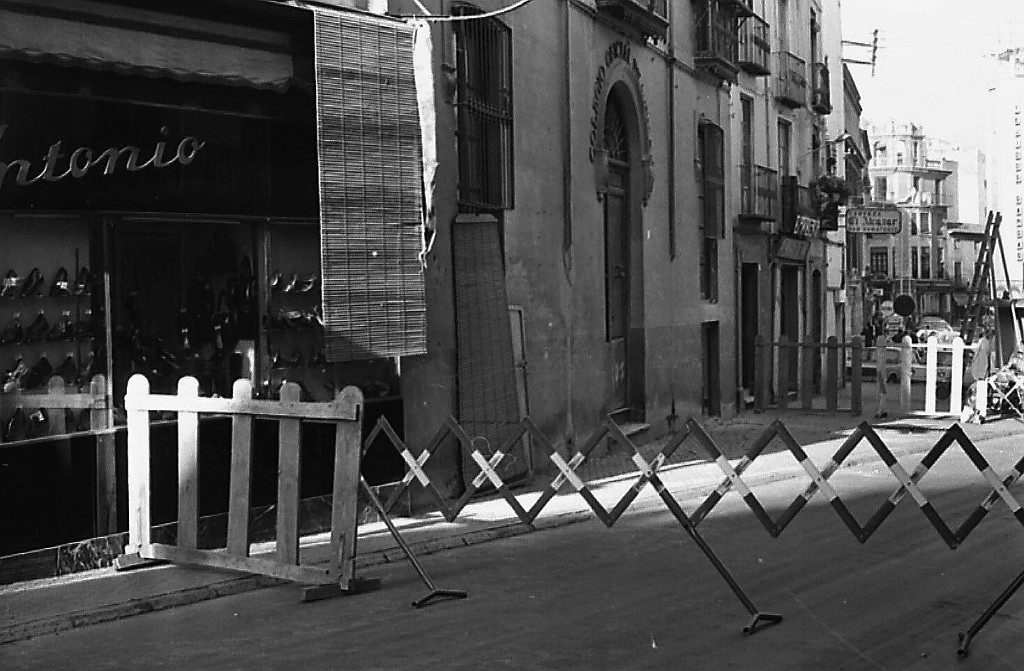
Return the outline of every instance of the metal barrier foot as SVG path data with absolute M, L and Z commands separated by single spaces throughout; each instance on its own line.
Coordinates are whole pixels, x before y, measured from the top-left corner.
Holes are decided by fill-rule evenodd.
M 464 599 L 468 597 L 468 593 L 460 590 L 456 590 L 434 589 L 425 597 L 416 601 L 412 602 L 412 606 L 418 609 L 430 605 L 435 602 L 445 600 Z
M 338 583 L 311 586 L 303 588 L 301 602 L 309 602 L 344 596 L 349 596 L 379 590 L 382 586 L 382 580 L 378 578 L 354 578 L 349 581 L 348 587 L 344 588 Z
M 956 653 L 961 657 L 966 657 L 969 651 L 968 648 L 974 635 L 966 632 L 961 632 L 958 634 L 959 646 Z
M 742 629 L 743 633 L 749 635 L 754 633 L 765 626 L 769 626 L 783 621 L 783 615 L 771 613 L 755 612 L 749 624 Z

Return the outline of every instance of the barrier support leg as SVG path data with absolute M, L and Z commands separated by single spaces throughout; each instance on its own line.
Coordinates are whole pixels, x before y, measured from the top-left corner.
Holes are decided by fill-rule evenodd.
M 966 656 L 971 641 L 1008 600 L 1024 585 L 1024 571 L 1022 571 L 999 596 L 967 630 L 959 633 L 959 646 L 957 652 L 959 656 Z
M 368 483 L 361 477 L 360 482 L 371 503 L 384 521 L 391 534 L 430 592 L 424 597 L 411 603 L 413 607 L 420 608 L 440 600 L 453 599 L 464 599 L 468 597 L 468 593 L 460 590 L 438 589 L 433 583 L 390 518 L 376 494 Z
M 751 634 L 756 632 L 760 626 L 774 624 L 782 621 L 783 617 L 779 614 L 763 612 L 756 607 L 726 567 L 699 533 L 689 518 L 669 492 L 660 479 L 659 475 L 651 474 L 650 481 L 676 519 L 698 547 L 708 559 L 752 617 L 748 625 L 743 628 L 743 634 Z

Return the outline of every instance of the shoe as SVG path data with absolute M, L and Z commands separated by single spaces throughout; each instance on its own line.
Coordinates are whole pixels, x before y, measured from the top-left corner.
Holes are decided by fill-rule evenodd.
M 316 305 L 311 315 L 310 324 L 322 328 L 324 327 L 324 321 L 322 313 L 321 305 Z
M 23 342 L 24 338 L 24 333 L 20 319 L 20 313 L 15 312 L 3 330 L 0 334 L 0 345 L 13 344 L 19 344 Z
M 50 326 L 44 312 L 40 311 L 36 318 L 27 328 L 24 335 L 24 342 L 29 343 L 43 341 L 46 337 L 50 330 Z
M 313 274 L 305 278 L 300 279 L 295 289 L 296 291 L 305 293 L 311 291 L 316 285 L 319 279 L 317 274 Z
M 79 368 L 74 359 L 73 355 L 69 353 L 63 362 L 56 371 L 56 374 L 62 377 L 67 384 L 74 384 L 78 381 Z
M 44 312 L 40 311 L 37 316 L 29 326 L 25 329 L 24 340 L 25 343 L 39 342 L 45 340 L 50 330 L 50 326 Z
M 38 268 L 33 268 L 25 280 L 22 290 L 20 293 L 21 298 L 28 298 L 38 294 L 38 290 L 44 281 L 44 278 Z
M 28 416 L 28 426 L 26 432 L 26 438 L 35 438 L 47 435 L 49 432 L 49 414 L 45 408 L 38 408 Z
M 5 427 L 3 438 L 4 442 L 15 442 L 25 439 L 28 428 L 28 418 L 21 407 L 17 407 Z
M 39 387 L 45 386 L 54 372 L 52 365 L 44 353 L 39 360 L 29 371 L 24 378 L 23 389 L 33 389 Z
M 67 336 L 66 340 L 84 340 L 90 338 L 93 332 L 93 325 L 92 321 L 91 310 L 85 310 L 83 319 L 76 322 L 69 330 Z
M 70 340 L 74 326 L 71 322 L 70 317 L 70 311 L 64 311 L 61 318 L 50 330 L 46 338 L 49 341 Z
M 21 357 L 19 357 L 14 368 L 6 372 L 2 389 L 5 394 L 21 388 L 24 376 L 29 372 L 29 368 L 24 363 Z
M 269 287 L 272 292 L 276 292 L 283 291 L 284 285 L 282 274 L 278 271 L 273 274 L 269 282 Z
M 9 269 L 3 279 L 2 289 L 0 289 L 0 298 L 13 298 L 15 297 L 20 286 L 20 279 L 16 272 L 13 269 Z
M 254 276 L 252 264 L 249 255 L 244 255 L 238 269 L 238 277 L 241 279 L 249 279 Z
M 86 296 L 90 295 L 93 281 L 92 275 L 87 267 L 82 267 L 77 276 L 72 293 L 74 296 Z
M 288 281 L 280 291 L 288 293 L 296 291 L 297 287 L 299 283 L 299 279 L 297 273 L 292 273 L 292 274 Z
M 68 272 L 64 267 L 60 267 L 54 277 L 54 281 L 49 293 L 50 297 L 67 296 L 71 294 L 71 289 L 68 277 Z

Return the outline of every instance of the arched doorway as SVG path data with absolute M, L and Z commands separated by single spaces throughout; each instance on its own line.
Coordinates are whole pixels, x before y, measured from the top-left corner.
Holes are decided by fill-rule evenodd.
M 605 328 L 608 356 L 608 393 L 604 404 L 610 414 L 617 414 L 623 419 L 642 420 L 645 406 L 644 349 L 644 321 L 642 216 L 644 185 L 643 152 L 638 111 L 633 93 L 627 83 L 621 81 L 612 86 L 606 99 L 602 119 L 602 142 L 607 164 L 607 176 L 602 198 L 603 208 Z

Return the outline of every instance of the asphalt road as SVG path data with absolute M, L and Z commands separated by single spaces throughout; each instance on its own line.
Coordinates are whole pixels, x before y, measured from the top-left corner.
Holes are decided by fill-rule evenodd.
M 408 564 L 369 571 L 386 579 L 380 592 L 309 604 L 300 604 L 298 588 L 286 586 L 233 596 L 0 647 L 0 669 L 116 668 L 245 669 L 686 669 L 829 670 L 1024 669 L 1024 588 L 977 636 L 966 659 L 956 657 L 957 632 L 968 627 L 1024 566 L 1024 530 L 1001 502 L 956 552 L 949 549 L 909 496 L 866 544 L 859 544 L 819 494 L 776 540 L 769 536 L 735 493 L 730 493 L 698 528 L 758 607 L 784 615 L 784 621 L 747 637 L 740 632 L 750 619 L 744 608 L 667 510 L 626 515 L 611 531 L 594 521 L 427 556 L 422 561 L 437 586 L 467 590 L 471 597 L 414 611 L 409 604 L 426 590 Z M 958 524 L 990 490 L 962 453 L 950 451 L 925 478 L 921 488 L 951 526 Z M 841 470 L 830 480 L 863 524 L 897 484 L 881 463 Z M 757 487 L 754 493 L 776 517 L 807 484 L 796 480 Z M 1012 437 L 982 444 L 983 451 L 1001 475 L 1024 453 L 1021 439 Z M 1012 493 L 1024 501 L 1024 488 L 1015 486 Z M 903 460 L 909 472 L 920 458 Z

